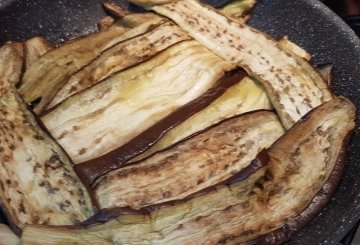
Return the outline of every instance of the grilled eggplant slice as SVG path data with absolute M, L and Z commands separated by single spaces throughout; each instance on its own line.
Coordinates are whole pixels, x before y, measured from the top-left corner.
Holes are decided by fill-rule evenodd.
M 135 14 L 129 15 L 120 20 L 106 31 L 92 34 L 65 44 L 48 52 L 35 62 L 24 74 L 23 83 L 19 90 L 26 103 L 30 103 L 40 98 L 41 99 L 35 110 L 38 113 L 42 111 L 56 93 L 72 75 L 97 57 L 102 52 L 115 44 L 146 32 L 164 20 L 154 14 L 149 13 L 147 14 Z
M 45 224 L 62 225 L 73 224 L 86 219 L 93 214 L 91 202 L 86 190 L 73 170 L 71 162 L 65 153 L 40 127 L 33 116 L 19 96 L 15 88 L 13 78 L 21 75 L 21 69 L 14 70 L 14 56 L 8 56 L 7 59 L 2 59 L 7 53 L 8 47 L 4 46 L 0 51 L 0 128 L 1 132 L 0 137 L 0 200 L 3 209 L 14 229 L 19 232 L 18 228 L 22 229 L 27 224 Z
M 250 13 L 254 7 L 256 3 L 256 0 L 234 0 L 227 4 L 223 7 L 219 9 L 221 13 L 222 13 L 228 17 L 233 19 L 240 23 L 246 23 L 250 17 Z
M 287 36 L 284 37 L 282 37 L 279 41 L 278 39 L 278 43 L 282 49 L 286 50 L 308 61 L 312 60 L 311 59 L 311 56 L 307 51 L 300 47 L 296 44 L 289 40 Z
M 123 145 L 142 132 L 178 108 L 195 99 L 216 84 L 217 80 L 223 76 L 226 71 L 232 70 L 234 66 L 215 55 L 194 41 L 187 41 L 175 45 L 148 61 L 115 76 L 77 95 L 71 97 L 42 118 L 42 120 L 51 133 L 65 149 L 76 164 L 101 156 Z M 78 108 L 83 108 L 79 112 Z
M 97 26 L 98 26 L 98 30 L 101 32 L 102 31 L 106 31 L 108 29 L 114 24 L 115 20 L 113 17 L 109 16 L 105 16 L 103 17 L 98 21 Z
M 40 36 L 36 36 L 28 40 L 24 43 L 25 51 L 25 62 L 26 70 L 28 70 L 31 65 L 43 55 L 53 48 L 47 41 L 44 37 Z
M 155 204 L 172 200 L 182 199 L 191 194 L 220 182 L 241 171 L 247 167 L 260 151 L 269 147 L 285 132 L 276 115 L 269 111 L 259 111 L 235 117 L 199 134 L 149 158 L 142 162 L 113 171 L 100 178 L 96 182 L 96 196 L 101 208 L 122 207 L 129 207 L 136 209 Z
M 14 42 L 16 43 L 10 43 L 3 46 L 0 50 L 0 72 L 1 76 L 0 78 L 6 79 L 10 84 L 17 85 L 20 80 L 22 72 L 23 66 L 23 44 L 18 42 Z
M 154 153 L 162 150 L 187 137 L 225 119 L 251 111 L 272 109 L 272 107 L 264 90 L 260 84 L 254 80 L 248 77 L 245 77 L 238 83 L 228 88 L 224 94 L 213 102 L 208 106 L 166 133 L 157 143 L 143 153 L 130 160 L 131 163 L 142 159 Z
M 110 15 L 122 18 L 123 17 L 131 13 L 126 9 L 112 2 L 102 2 L 103 6 L 106 12 L 108 12 Z
M 330 100 L 332 96 L 323 78 L 309 65 L 305 67 L 298 63 L 289 52 L 284 51 L 274 40 L 262 33 L 243 24 L 239 23 L 206 6 L 195 0 L 179 0 L 172 3 L 161 5 L 156 5 L 151 7 L 152 10 L 173 20 L 181 27 L 192 37 L 200 43 L 224 59 L 243 68 L 253 77 L 263 84 L 274 107 L 278 113 L 285 127 L 289 128 L 307 112 L 326 101 Z M 163 1 L 152 0 L 151 4 L 158 2 L 162 4 Z M 133 1 L 132 2 L 139 3 L 139 1 Z
M 48 109 L 54 106 L 72 95 L 96 84 L 105 78 L 117 72 L 129 67 L 137 64 L 154 56 L 158 53 L 170 46 L 183 40 L 190 39 L 180 28 L 173 23 L 169 22 L 166 22 L 153 30 L 142 35 L 116 45 L 105 52 L 98 58 L 78 72 L 74 74 L 55 96 L 48 107 Z
M 20 243 L 20 238 L 13 233 L 9 228 L 9 227 L 3 224 L 0 224 L 0 245 L 19 245 Z
M 27 245 L 38 244 L 86 244 L 90 241 L 103 244 L 217 244 L 222 243 L 237 244 L 251 240 L 265 241 L 261 235 L 281 230 L 282 234 L 272 241 L 273 245 L 281 243 L 302 226 L 309 216 L 313 216 L 320 212 L 324 205 L 333 193 L 335 187 L 340 179 L 333 176 L 341 174 L 344 163 L 343 158 L 349 138 L 348 137 L 355 125 L 355 108 L 351 102 L 342 97 L 337 97 L 315 109 L 286 132 L 266 153 L 268 160 L 265 156 L 252 164 L 265 165 L 244 181 L 229 180 L 222 184 L 206 190 L 188 199 L 147 208 L 136 214 L 126 210 L 121 210 L 124 214 L 103 224 L 95 224 L 85 227 L 68 227 L 28 226 L 23 233 L 22 242 Z

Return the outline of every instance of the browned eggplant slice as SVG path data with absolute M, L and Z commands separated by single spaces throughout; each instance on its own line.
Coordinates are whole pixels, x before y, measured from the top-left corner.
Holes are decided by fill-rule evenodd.
M 289 40 L 287 36 L 284 37 L 282 37 L 279 41 L 278 39 L 278 43 L 282 49 L 286 50 L 308 61 L 312 60 L 311 59 L 311 56 L 307 51 L 300 47 L 296 44 Z
M 0 77 L 0 79 L 3 78 L 7 80 L 10 84 L 17 85 L 19 82 L 21 78 L 24 62 L 24 51 L 23 44 L 18 42 L 14 42 L 16 43 L 9 43 L 3 46 L 0 50 L 1 50 L 0 55 L 0 73 L 2 77 Z
M 288 234 L 292 234 L 300 227 L 288 225 L 302 217 L 303 211 L 308 212 L 313 200 L 321 199 L 326 201 L 333 191 L 324 192 L 322 188 L 333 189 L 338 183 L 339 178 L 334 178 L 334 174 L 339 175 L 344 164 L 343 157 L 347 147 L 348 137 L 355 125 L 355 108 L 351 102 L 342 97 L 337 97 L 315 109 L 296 124 L 267 151 L 268 163 L 265 167 L 260 169 L 245 180 L 240 181 L 232 180 L 203 192 L 195 197 L 174 203 L 145 209 L 137 213 L 122 209 L 118 210 L 124 214 L 103 224 L 95 224 L 84 227 L 70 227 L 28 226 L 23 233 L 22 240 L 23 244 L 30 245 L 41 243 L 46 245 L 63 244 L 86 244 L 90 241 L 103 244 L 217 244 L 221 243 L 236 244 L 256 239 L 263 235 L 276 231 L 284 225 L 290 230 Z M 289 238 L 286 234 L 281 234 L 273 244 L 278 244 Z M 310 211 L 313 216 L 321 212 L 318 206 Z
M 72 76 L 69 80 L 57 93 L 52 100 L 48 107 L 48 109 L 56 105 L 70 96 L 96 84 L 105 78 L 115 73 L 124 69 L 135 65 L 154 56 L 170 46 L 183 40 L 190 39 L 178 26 L 171 22 L 166 22 L 153 30 L 129 40 L 118 44 L 104 52 L 101 56 Z
M 115 20 L 113 17 L 109 16 L 105 16 L 103 17 L 99 20 L 97 24 L 99 32 L 104 31 L 108 29 L 114 24 Z
M 17 232 L 27 224 L 46 224 L 61 225 L 74 224 L 87 218 L 93 214 L 92 205 L 87 191 L 75 173 L 69 159 L 63 150 L 40 127 L 33 116 L 19 96 L 15 88 L 13 79 L 21 75 L 21 69 L 13 69 L 16 56 L 7 56 L 8 45 L 0 49 L 0 166 L 0 199 L 2 208 L 13 227 Z
M 107 12 L 111 15 L 116 17 L 120 17 L 121 18 L 131 13 L 126 9 L 115 3 L 111 2 L 104 2 L 102 3 L 105 10 Z
M 305 66 L 301 64 L 288 52 L 283 50 L 274 40 L 262 33 L 252 28 L 226 17 L 219 12 L 194 0 L 180 0 L 168 4 L 151 6 L 151 9 L 173 20 L 181 27 L 192 37 L 200 43 L 224 59 L 243 68 L 253 77 L 263 84 L 269 96 L 285 127 L 289 128 L 302 116 L 312 109 L 326 101 L 330 100 L 332 96 L 323 78 L 309 65 Z M 164 2 L 155 0 L 145 4 L 148 6 L 155 3 L 163 4 Z M 131 1 L 137 3 L 144 1 Z
M 85 37 L 74 40 L 48 52 L 35 62 L 25 73 L 23 79 L 23 84 L 19 90 L 26 103 L 30 103 L 40 98 L 41 99 L 35 110 L 38 113 L 42 111 L 49 102 L 52 97 L 64 84 L 72 75 L 97 57 L 102 52 L 115 44 L 146 32 L 162 22 L 164 19 L 154 14 L 149 13 L 145 14 L 135 14 L 129 15 L 118 21 L 106 31 L 92 34 Z
M 215 55 L 194 41 L 185 41 L 171 47 L 152 59 L 146 62 L 118 74 L 77 95 L 71 97 L 43 117 L 42 120 L 53 136 L 65 149 L 75 164 L 84 162 L 103 155 L 125 144 L 139 134 L 182 106 L 198 97 L 216 84 L 217 80 L 223 76 L 226 71 L 232 70 L 234 66 Z
M 20 238 L 13 233 L 8 226 L 4 225 L 5 224 L 0 224 L 0 245 L 19 245 L 20 243 Z
M 195 114 L 174 128 L 169 131 L 154 145 L 143 153 L 130 160 L 131 163 L 142 159 L 154 153 L 164 149 L 189 136 L 223 120 L 246 112 L 264 109 L 272 109 L 271 104 L 262 86 L 258 82 L 248 77 L 244 77 L 239 83 L 235 84 L 226 90 L 226 92 L 208 106 Z
M 53 48 L 47 41 L 44 37 L 40 36 L 37 36 L 25 41 L 24 45 L 25 49 L 25 60 L 26 70 L 28 70 L 31 65 L 43 55 Z
M 234 0 L 219 9 L 221 13 L 222 13 L 228 17 L 233 19 L 240 23 L 246 23 L 250 17 L 250 13 L 254 7 L 256 3 L 256 0 Z
M 323 76 L 327 83 L 330 88 L 333 76 L 333 64 L 325 64 L 323 65 L 317 66 L 317 69 L 319 73 Z
M 260 151 L 269 147 L 285 132 L 276 115 L 269 111 L 259 111 L 232 118 L 193 137 L 178 144 L 143 161 L 111 172 L 96 181 L 96 196 L 101 208 L 122 207 L 129 207 L 136 209 L 162 202 L 181 199 L 191 194 L 220 182 L 241 171 L 247 167 Z

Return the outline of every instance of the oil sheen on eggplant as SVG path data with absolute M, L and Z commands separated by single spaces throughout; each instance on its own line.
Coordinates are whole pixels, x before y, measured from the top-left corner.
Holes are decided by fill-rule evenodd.
M 77 223 L 90 217 L 93 213 L 92 204 L 87 191 L 75 173 L 71 161 L 59 145 L 43 131 L 16 91 L 14 78 L 20 78 L 22 66 L 12 64 L 18 60 L 18 53 L 11 43 L 0 49 L 0 169 L 0 199 L 2 208 L 14 230 L 18 232 L 27 224 L 39 224 L 68 225 Z
M 269 111 L 258 111 L 235 117 L 177 144 L 169 149 L 158 153 L 142 162 L 130 165 L 111 172 L 96 181 L 96 197 L 101 208 L 122 207 L 130 207 L 134 209 L 139 209 L 143 207 L 167 201 L 181 199 L 193 193 L 223 181 L 246 168 L 261 150 L 268 148 L 283 134 L 284 130 L 276 115 Z
M 332 96 L 324 80 L 310 65 L 304 66 L 298 63 L 296 59 L 286 51 L 281 48 L 277 43 L 265 34 L 225 16 L 208 6 L 204 6 L 200 2 L 193 0 L 166 1 L 171 3 L 165 4 L 161 1 L 153 0 L 152 4 L 158 3 L 164 5 L 156 5 L 151 7 L 152 10 L 171 19 L 187 32 L 190 36 L 209 49 L 224 59 L 245 69 L 249 74 L 263 84 L 273 105 L 286 129 L 290 128 L 295 122 L 312 109 L 326 101 L 330 100 Z M 141 4 L 142 1 L 130 1 Z
M 233 65 L 221 59 L 194 41 L 185 41 L 171 47 L 150 60 L 116 75 L 104 81 L 77 95 L 70 97 L 41 119 L 54 137 L 64 148 L 76 164 L 84 162 L 103 155 L 123 145 L 139 134 L 182 106 L 198 97 L 216 84 L 217 80 L 223 76 L 225 72 L 234 69 Z
M 164 19 L 154 14 L 149 13 L 147 14 L 135 14 L 129 15 L 118 21 L 106 31 L 91 34 L 85 37 L 82 37 L 66 43 L 55 49 L 48 52 L 35 62 L 25 73 L 23 78 L 23 82 L 19 90 L 26 103 L 31 103 L 39 99 L 41 100 L 34 110 L 39 114 L 47 105 L 55 94 L 72 75 L 97 57 L 102 52 L 120 42 L 141 34 L 161 23 Z
M 28 226 L 23 233 L 22 240 L 24 245 L 43 244 L 86 244 L 90 241 L 103 244 L 212 244 L 238 244 L 256 239 L 263 235 L 280 228 L 299 216 L 302 212 L 321 191 L 322 187 L 327 183 L 335 167 L 345 163 L 341 157 L 346 150 L 348 137 L 355 125 L 355 106 L 344 97 L 336 97 L 313 110 L 290 129 L 264 153 L 268 155 L 268 163 L 263 167 L 246 179 L 241 181 L 232 181 L 226 185 L 218 186 L 210 191 L 181 202 L 162 208 L 149 209 L 121 215 L 117 218 L 101 224 L 96 224 L 80 227 Z M 313 209 L 312 213 L 320 213 L 320 209 Z

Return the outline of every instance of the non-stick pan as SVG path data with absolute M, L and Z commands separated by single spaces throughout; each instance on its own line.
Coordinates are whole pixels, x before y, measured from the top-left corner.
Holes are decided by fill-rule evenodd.
M 329 63 L 334 63 L 334 77 L 332 86 L 336 94 L 340 94 L 350 98 L 360 109 L 360 41 L 344 22 L 320 2 L 315 0 L 259 0 L 249 24 L 267 33 L 276 38 L 286 35 L 292 40 L 313 54 L 313 61 L 314 65 Z M 96 21 L 104 14 L 99 0 L 60 0 L 56 1 L 46 0 L 0 0 L 0 44 L 10 40 L 22 40 L 37 35 L 45 35 L 52 43 L 60 43 L 67 39 L 86 34 L 96 30 Z M 357 127 L 350 147 L 345 175 L 334 197 L 329 204 L 317 218 L 308 225 L 291 240 L 289 244 L 336 244 L 349 230 L 360 217 L 360 135 Z M 214 5 L 221 5 L 226 1 L 207 1 Z M 360 125 L 358 116 L 356 125 Z

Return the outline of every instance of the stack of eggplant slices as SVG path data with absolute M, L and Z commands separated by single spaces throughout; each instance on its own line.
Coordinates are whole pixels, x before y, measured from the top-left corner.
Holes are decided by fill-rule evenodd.
M 315 68 L 309 63 L 311 55 L 285 37 L 277 41 L 246 24 L 255 0 L 236 0 L 216 9 L 194 0 L 131 0 L 135 4 L 152 11 L 144 13 L 133 13 L 112 3 L 104 3 L 105 8 L 112 14 L 100 19 L 98 32 L 53 47 L 42 37 L 35 37 L 24 42 L 7 43 L 0 50 L 0 198 L 9 226 L 1 225 L 0 243 L 29 245 L 80 244 L 278 244 L 287 241 L 322 210 L 335 191 L 343 172 L 346 148 L 355 125 L 355 107 L 348 99 L 333 94 L 330 87 L 331 67 L 325 66 Z

